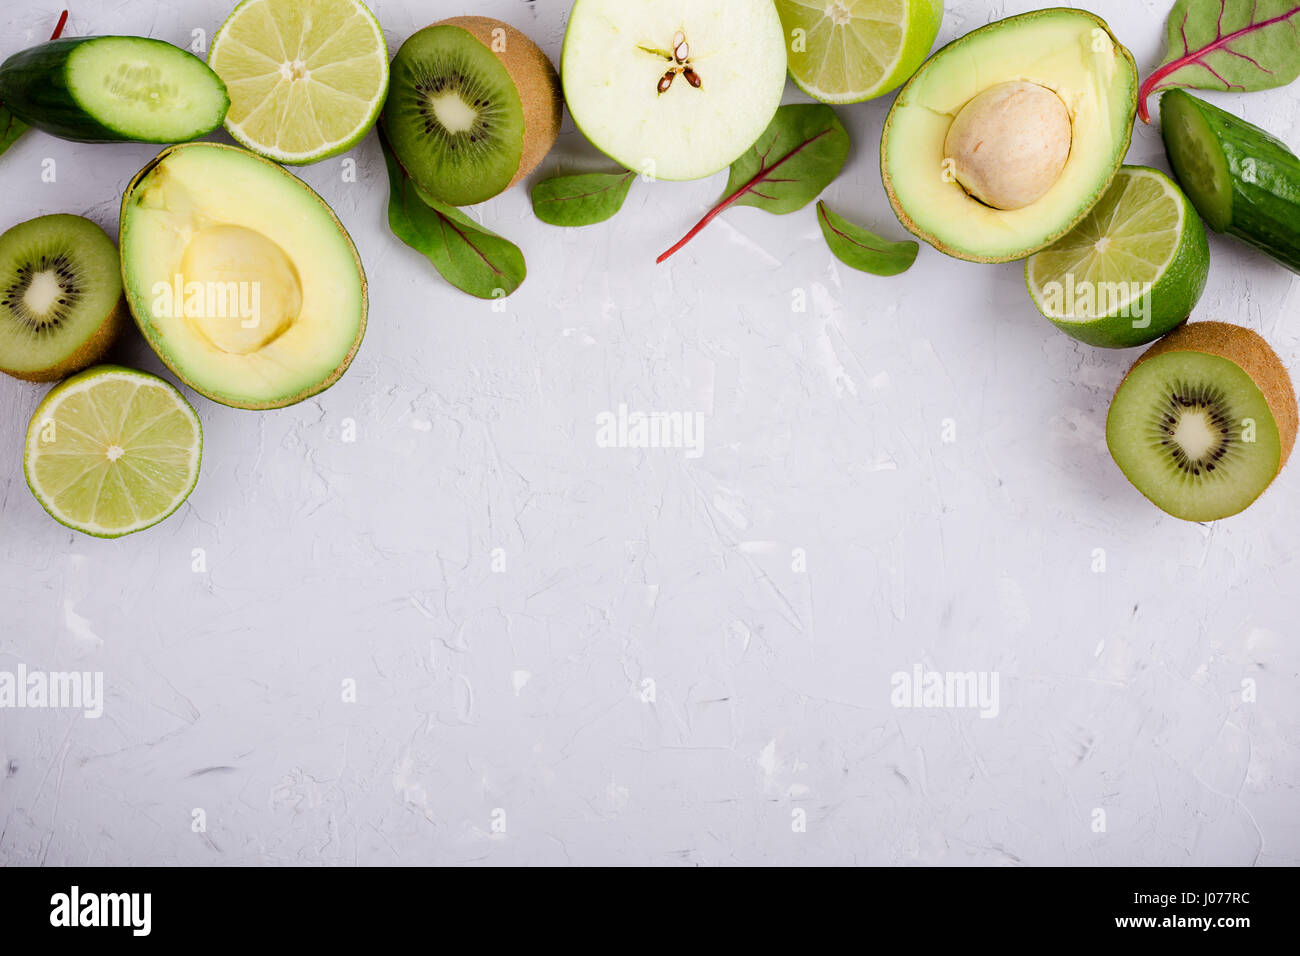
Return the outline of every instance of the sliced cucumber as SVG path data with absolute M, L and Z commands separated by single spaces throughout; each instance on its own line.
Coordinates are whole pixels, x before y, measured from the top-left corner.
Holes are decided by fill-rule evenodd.
M 225 85 L 200 58 L 161 40 L 137 37 L 105 36 L 60 39 L 18 52 L 0 65 L 0 100 L 21 120 L 60 138 L 86 142 L 132 141 L 164 144 L 189 141 L 214 130 L 223 122 L 229 101 Z
M 1281 142 L 1258 127 L 1177 89 L 1163 94 L 1160 107 L 1162 134 L 1177 179 L 1204 219 L 1215 231 L 1230 234 L 1265 252 L 1295 272 L 1300 272 L 1300 159 Z

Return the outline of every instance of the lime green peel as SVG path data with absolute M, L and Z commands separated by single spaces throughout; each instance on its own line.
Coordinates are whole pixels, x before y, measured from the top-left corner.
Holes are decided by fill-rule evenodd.
M 1145 167 L 1123 166 L 1100 201 L 1073 230 L 1051 246 L 1027 258 L 1025 268 L 1026 285 L 1038 310 L 1061 330 L 1086 343 L 1100 347 L 1125 348 L 1143 345 L 1158 339 L 1187 319 L 1204 291 L 1209 272 L 1209 246 L 1201 217 L 1177 185 L 1166 174 Z
M 351 149 L 374 126 L 386 97 L 389 79 L 389 59 L 383 32 L 373 14 L 360 0 L 243 0 L 216 32 L 207 63 L 225 83 L 232 102 L 224 123 L 229 134 L 245 147 L 269 159 L 292 165 L 316 162 Z
M 171 384 L 152 375 L 112 365 L 100 365 L 71 378 L 54 388 L 36 409 L 27 433 L 24 460 L 26 480 L 34 496 L 53 518 L 72 529 L 97 537 L 116 538 L 151 527 L 175 512 L 188 497 L 198 481 L 203 436 L 197 413 Z
M 775 0 L 786 36 L 790 76 L 801 89 L 822 103 L 839 104 L 859 102 L 879 97 L 901 86 L 920 67 L 935 42 L 943 12 L 943 0 Z

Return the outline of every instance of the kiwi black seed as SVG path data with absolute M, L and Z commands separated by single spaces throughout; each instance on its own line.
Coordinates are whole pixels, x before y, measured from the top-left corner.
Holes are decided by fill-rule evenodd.
M 446 20 L 416 32 L 402 45 L 393 61 L 389 94 L 384 111 L 384 130 L 400 163 L 423 192 L 437 200 L 460 206 L 486 201 L 517 182 L 534 169 L 556 141 L 562 114 L 558 76 L 548 58 L 532 41 L 509 25 L 489 18 L 470 16 Z
M 115 245 L 98 225 L 82 217 L 64 214 L 43 216 L 14 226 L 0 236 L 0 371 L 27 381 L 56 381 L 85 368 L 101 358 L 124 327 L 126 319 L 119 258 Z
M 1138 490 L 1172 516 L 1207 522 L 1235 514 L 1252 504 L 1279 473 L 1294 445 L 1300 420 L 1294 388 L 1282 362 L 1261 336 L 1245 328 L 1218 322 L 1196 322 L 1180 328 L 1148 349 L 1128 373 L 1114 397 L 1107 422 L 1107 444 L 1117 464 Z
M 499 148 L 497 129 L 503 112 L 499 91 L 477 76 L 463 59 L 454 54 L 439 61 L 418 63 L 413 73 L 414 87 L 417 93 L 416 106 L 425 134 L 435 149 L 443 149 L 456 154 L 455 161 L 458 165 L 469 166 L 496 152 Z M 467 130 L 449 130 L 439 118 L 434 103 L 438 97 L 456 96 L 474 111 L 472 126 Z
M 1239 418 L 1225 392 L 1215 385 L 1174 379 L 1167 387 L 1167 398 L 1164 405 L 1155 407 L 1152 422 L 1152 442 L 1167 454 L 1171 468 L 1195 477 L 1229 465 L 1240 444 L 1234 424 Z M 1178 440 L 1179 427 L 1186 417 L 1197 418 L 1206 424 L 1212 440 L 1204 449 L 1192 454 Z

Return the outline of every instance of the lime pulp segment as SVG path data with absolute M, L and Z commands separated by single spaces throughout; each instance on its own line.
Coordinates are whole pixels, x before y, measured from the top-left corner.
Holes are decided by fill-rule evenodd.
M 225 126 L 234 138 L 257 153 L 285 163 L 310 163 L 344 151 L 360 140 L 376 121 L 388 89 L 388 50 L 380 27 L 369 9 L 358 0 L 243 0 L 218 31 L 209 54 L 209 64 L 226 84 L 232 99 Z
M 1073 231 L 1052 246 L 1031 257 L 1027 276 L 1036 301 L 1049 317 L 1063 320 L 1086 321 L 1119 312 L 1148 291 L 1163 274 L 1176 254 L 1182 234 L 1184 211 L 1182 198 L 1168 179 L 1145 170 L 1122 168 L 1106 194 Z
M 113 366 L 97 366 L 56 387 L 37 408 L 26 436 L 25 473 L 34 496 L 56 520 L 78 531 L 101 537 L 117 537 L 150 527 L 174 512 L 191 492 L 197 480 L 201 456 L 201 427 L 196 413 L 175 388 L 152 375 Z
M 790 73 L 798 85 L 813 97 L 828 103 L 856 102 L 882 94 L 899 85 L 921 64 L 937 33 L 939 18 L 934 0 L 777 0 L 777 6 L 786 35 Z

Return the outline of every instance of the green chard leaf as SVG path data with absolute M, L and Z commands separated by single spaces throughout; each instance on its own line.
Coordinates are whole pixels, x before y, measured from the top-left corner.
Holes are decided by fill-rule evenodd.
M 30 127 L 23 121 L 13 115 L 9 109 L 0 102 L 0 155 L 8 150 Z M 59 39 L 68 19 L 68 11 L 64 10 L 61 14 L 53 31 L 50 40 Z
M 815 199 L 839 175 L 848 158 L 850 144 L 847 132 L 831 107 L 823 104 L 796 104 L 780 107 L 768 127 L 749 151 L 733 163 L 724 197 L 686 236 L 656 260 L 661 263 L 677 252 L 722 212 L 734 205 L 749 205 L 780 216 L 802 208 Z
M 382 128 L 379 136 L 390 180 L 389 225 L 397 237 L 427 258 L 447 281 L 460 290 L 483 299 L 501 298 L 514 292 L 526 278 L 526 264 L 522 253 L 514 244 L 482 227 L 456 208 L 440 202 L 420 191 L 409 177 L 395 156 Z
M 0 155 L 9 148 L 29 129 L 28 125 L 14 116 L 4 105 L 0 103 Z
M 1144 123 L 1150 123 L 1148 100 L 1152 94 L 1178 87 L 1223 91 L 1249 92 L 1287 85 L 1300 76 L 1300 2 L 1296 0 L 1177 0 L 1168 18 L 1166 29 L 1168 52 L 1165 61 L 1143 82 L 1139 94 L 1139 115 Z
M 779 108 L 772 122 L 752 148 L 732 165 L 726 192 L 737 204 L 754 206 L 774 214 L 788 214 L 806 206 L 837 178 L 847 161 L 850 145 L 847 132 L 831 107 L 823 104 L 797 104 Z
M 863 228 L 852 223 L 830 210 L 822 200 L 817 203 L 818 220 L 828 245 L 833 254 L 847 265 L 856 270 L 880 276 L 894 276 L 907 271 L 914 262 L 920 248 L 916 241 L 891 241 L 883 239 Z
M 557 176 L 541 181 L 534 186 L 531 196 L 535 214 L 542 221 L 555 226 L 574 227 L 593 225 L 610 219 L 621 210 L 636 174 L 630 170 L 619 173 L 589 173 Z

